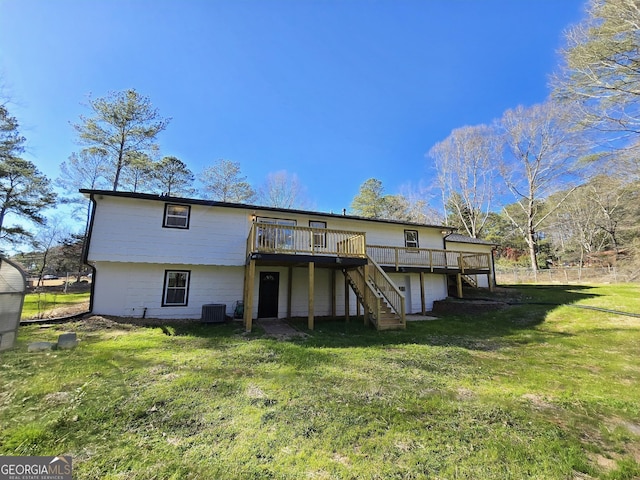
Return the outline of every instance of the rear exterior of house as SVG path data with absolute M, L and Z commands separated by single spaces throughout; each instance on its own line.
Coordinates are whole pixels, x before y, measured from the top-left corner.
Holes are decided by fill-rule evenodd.
M 308 317 L 310 329 L 316 317 L 362 315 L 379 329 L 404 328 L 406 314 L 430 311 L 433 301 L 447 297 L 447 275 L 462 271 L 487 273 L 492 265 L 486 253 L 445 250 L 442 227 L 389 221 L 381 221 L 341 215 L 131 193 L 82 190 L 94 203 L 88 244 L 85 253 L 86 261 L 95 268 L 92 310 L 96 314 L 161 318 L 201 318 L 204 305 L 219 305 L 231 317 L 239 304 L 243 305 L 245 326 L 249 331 L 255 318 Z

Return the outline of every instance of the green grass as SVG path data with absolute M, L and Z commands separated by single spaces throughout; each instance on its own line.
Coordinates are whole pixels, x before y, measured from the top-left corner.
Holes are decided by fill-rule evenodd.
M 355 321 L 320 321 L 307 339 L 278 341 L 264 337 L 260 331 L 245 336 L 240 325 L 143 327 L 105 322 L 78 322 L 45 328 L 21 326 L 17 348 L 0 355 L 0 455 L 72 455 L 77 479 L 321 478 L 548 479 L 594 478 L 628 480 L 640 477 L 640 319 L 571 307 L 574 303 L 639 313 L 640 288 L 637 284 L 589 287 L 517 287 L 519 301 L 536 304 L 519 305 L 477 316 L 451 316 L 428 322 L 410 322 L 405 332 L 376 332 Z M 77 349 L 34 354 L 25 353 L 28 341 L 54 340 L 61 331 L 76 330 L 81 341 Z
M 90 292 L 76 293 L 62 293 L 40 292 L 25 295 L 24 304 L 21 317 L 23 319 L 36 318 L 40 315 L 53 309 L 61 307 L 66 307 L 89 301 Z

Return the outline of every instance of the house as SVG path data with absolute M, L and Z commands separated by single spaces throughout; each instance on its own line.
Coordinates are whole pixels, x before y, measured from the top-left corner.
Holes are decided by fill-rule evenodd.
M 379 329 L 405 328 L 406 314 L 430 311 L 433 301 L 447 297 L 447 275 L 455 275 L 460 284 L 463 275 L 492 275 L 491 249 L 482 251 L 449 249 L 443 237 L 452 232 L 442 226 L 360 218 L 353 216 L 144 194 L 95 190 L 80 190 L 94 204 L 84 259 L 94 270 L 91 311 L 97 314 L 162 318 L 201 318 L 204 305 L 219 304 L 227 315 L 232 315 L 236 305 L 242 302 L 245 327 L 250 332 L 254 318 L 308 317 L 309 328 L 313 328 L 315 317 L 361 315 Z

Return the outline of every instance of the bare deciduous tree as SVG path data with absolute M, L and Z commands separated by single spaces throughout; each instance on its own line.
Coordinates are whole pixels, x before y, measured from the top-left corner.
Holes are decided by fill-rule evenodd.
M 497 171 L 495 167 L 496 161 L 501 156 L 501 146 L 494 128 L 484 125 L 454 129 L 446 139 L 432 147 L 428 154 L 435 162 L 438 183 L 441 189 L 443 205 L 456 217 L 457 223 L 463 227 L 467 235 L 477 238 L 483 230 L 492 208 L 496 186 Z
M 573 106 L 575 124 L 597 134 L 597 142 L 605 142 L 612 148 L 634 148 L 636 159 L 640 146 L 636 138 L 640 130 L 640 34 L 640 4 L 635 0 L 589 0 L 586 19 L 566 31 L 566 46 L 562 51 L 565 62 L 561 71 L 553 80 L 555 97 Z
M 500 164 L 500 170 L 505 183 L 516 199 L 516 205 L 523 215 L 513 215 L 508 209 L 502 210 L 521 234 L 528 247 L 531 266 L 535 273 L 538 268 L 536 255 L 538 238 L 537 233 L 539 226 L 562 202 L 564 198 L 558 198 L 554 205 L 546 205 L 545 210 L 541 208 L 543 200 L 556 191 L 567 185 L 569 170 L 579 152 L 579 146 L 573 141 L 573 137 L 566 127 L 566 118 L 562 109 L 552 103 L 545 103 L 526 108 L 521 106 L 505 112 L 500 122 L 506 149 Z M 568 190 L 567 195 L 572 191 Z
M 265 182 L 259 190 L 258 197 L 259 202 L 264 205 L 281 208 L 305 208 L 308 203 L 305 196 L 305 189 L 296 174 L 291 174 L 284 170 L 272 173 L 269 173 Z

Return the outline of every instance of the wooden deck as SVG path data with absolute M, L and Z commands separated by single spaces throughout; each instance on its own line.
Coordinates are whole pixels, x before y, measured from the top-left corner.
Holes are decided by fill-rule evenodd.
M 365 259 L 369 257 L 387 271 L 428 271 L 434 273 L 455 273 L 468 274 L 489 273 L 491 269 L 491 254 L 439 249 L 397 247 L 373 245 L 366 245 L 366 234 L 362 232 L 260 223 L 253 223 L 247 242 L 247 255 L 256 254 L 278 255 L 272 258 L 282 258 L 289 255 L 303 257 L 333 257 Z
M 458 296 L 462 298 L 462 280 L 470 275 L 485 274 L 490 276 L 492 271 L 491 257 L 489 253 L 459 251 L 440 249 L 414 248 L 367 245 L 365 232 L 361 232 L 255 222 L 251 228 L 246 247 L 247 257 L 244 291 L 244 317 L 246 330 L 251 332 L 256 265 L 289 265 L 288 291 L 291 292 L 291 271 L 294 266 L 306 266 L 308 270 L 308 329 L 314 329 L 314 282 L 316 266 L 334 269 L 332 284 L 335 285 L 335 273 L 341 269 L 345 277 L 345 318 L 349 316 L 349 288 L 351 287 L 358 297 L 358 303 L 364 307 L 365 321 L 371 319 L 378 329 L 406 328 L 404 295 L 385 272 L 420 272 L 422 312 L 425 311 L 424 275 L 428 273 L 449 274 L 456 275 Z
M 366 250 L 370 258 L 387 270 L 404 271 L 428 271 L 433 273 L 470 274 L 489 273 L 491 269 L 491 259 L 488 253 L 467 252 L 450 250 L 380 246 L 369 245 Z
M 322 256 L 366 259 L 366 240 L 365 233 L 330 229 L 258 223 L 253 223 L 247 242 L 247 253 L 313 256 Z

